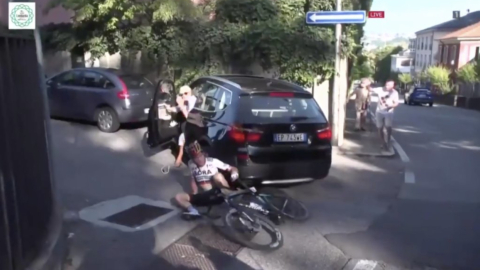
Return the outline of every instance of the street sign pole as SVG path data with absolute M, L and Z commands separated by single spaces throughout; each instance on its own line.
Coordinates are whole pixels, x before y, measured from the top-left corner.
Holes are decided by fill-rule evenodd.
M 333 119 L 332 128 L 332 142 L 334 146 L 341 146 L 341 143 L 339 139 L 340 129 L 339 131 L 340 123 L 339 115 L 341 106 L 339 100 L 340 100 L 341 84 L 341 72 L 342 74 L 341 65 L 341 44 L 342 26 L 340 23 L 336 23 L 335 28 L 335 73 L 333 89 L 332 104 L 333 112 L 332 121 Z M 341 0 L 336 0 L 336 10 L 341 12 Z
M 363 24 L 366 20 L 366 11 L 359 10 L 353 11 L 342 11 L 341 8 L 342 0 L 336 0 L 336 11 L 323 11 L 307 12 L 306 21 L 307 25 L 335 24 L 335 74 L 333 86 L 332 101 L 331 107 L 332 115 L 331 119 L 332 135 L 332 144 L 335 146 L 340 146 L 343 140 L 343 124 L 344 106 L 341 101 L 346 99 L 342 96 L 346 96 L 346 65 L 342 64 L 341 49 L 342 24 Z M 345 83 L 341 84 L 344 79 Z

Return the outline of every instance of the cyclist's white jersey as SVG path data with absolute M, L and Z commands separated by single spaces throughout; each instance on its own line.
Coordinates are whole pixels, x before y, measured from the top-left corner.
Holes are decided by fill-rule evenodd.
M 215 158 L 207 157 L 206 159 L 205 166 L 199 167 L 191 160 L 187 163 L 190 170 L 192 176 L 196 182 L 196 183 L 201 184 L 211 181 L 212 176 L 213 176 L 217 173 L 219 169 L 222 170 L 230 170 L 231 166 Z

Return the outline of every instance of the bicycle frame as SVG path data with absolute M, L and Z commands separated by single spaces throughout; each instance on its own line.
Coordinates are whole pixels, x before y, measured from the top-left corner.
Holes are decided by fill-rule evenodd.
M 283 216 L 274 209 L 267 209 L 269 204 L 269 203 L 265 201 L 262 197 L 257 191 L 253 191 L 249 188 L 236 192 L 228 196 L 225 200 L 229 207 L 233 208 L 240 212 L 243 212 L 238 208 L 245 208 L 253 210 L 262 214 L 266 216 L 271 220 L 279 224 L 283 220 L 282 218 Z M 263 205 L 253 202 L 249 202 L 248 204 L 241 202 L 236 203 L 232 203 L 233 198 L 244 195 L 249 193 L 259 200 Z

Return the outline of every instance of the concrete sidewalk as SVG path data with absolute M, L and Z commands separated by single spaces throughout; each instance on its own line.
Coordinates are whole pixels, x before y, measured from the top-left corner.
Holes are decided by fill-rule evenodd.
M 380 141 L 375 122 L 370 113 L 367 117 L 366 131 L 355 131 L 355 122 L 356 114 L 354 101 L 350 100 L 346 106 L 346 110 L 345 131 L 343 144 L 338 150 L 339 154 L 364 156 L 379 157 L 390 157 L 394 156 L 395 152 L 392 147 L 386 151 L 381 149 L 380 145 Z

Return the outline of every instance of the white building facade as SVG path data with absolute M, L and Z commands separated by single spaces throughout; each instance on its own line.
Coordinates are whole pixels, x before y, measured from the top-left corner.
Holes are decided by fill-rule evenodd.
M 409 41 L 408 49 L 412 52 L 414 52 L 416 48 L 416 38 L 410 38 Z
M 443 38 L 446 35 L 452 31 L 437 31 L 428 29 L 416 33 L 415 51 L 414 62 L 414 73 L 417 74 L 423 70 L 429 67 L 438 63 L 437 57 L 439 45 L 439 39 Z
M 401 73 L 410 73 L 413 66 L 414 60 L 414 55 L 412 51 L 407 49 L 395 55 L 391 55 L 391 68 L 390 68 L 392 72 Z

